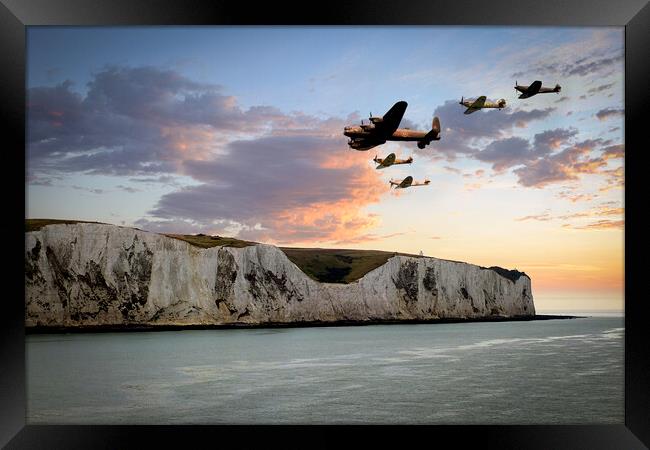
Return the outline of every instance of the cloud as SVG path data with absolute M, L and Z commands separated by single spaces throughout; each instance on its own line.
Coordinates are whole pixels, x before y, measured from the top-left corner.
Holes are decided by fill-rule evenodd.
M 557 218 L 564 220 L 572 219 L 577 218 L 610 216 L 614 215 L 619 216 L 624 216 L 624 208 L 620 207 L 612 207 L 608 205 L 601 204 L 601 205 L 590 209 L 566 215 L 557 216 Z
M 540 49 L 539 45 L 529 52 L 523 51 L 521 58 L 529 61 L 525 69 L 512 73 L 512 78 L 519 78 L 530 75 L 563 78 L 574 76 L 579 77 L 585 77 L 591 75 L 599 75 L 602 79 L 614 72 L 623 63 L 623 51 L 620 33 L 603 30 L 597 30 L 588 39 L 575 41 L 559 46 L 552 44 L 545 50 Z M 532 54 L 534 50 L 539 56 L 538 62 L 529 62 L 537 56 Z
M 605 170 L 602 172 L 606 177 L 605 181 L 606 185 L 600 188 L 599 191 L 604 192 L 617 188 L 622 188 L 624 185 L 624 167 L 617 167 L 619 168 L 609 170 Z
M 611 206 L 612 202 L 605 202 L 598 206 L 585 210 L 574 213 L 562 215 L 552 215 L 547 211 L 541 214 L 527 216 L 515 219 L 517 221 L 525 221 L 529 220 L 538 221 L 549 221 L 560 220 L 565 221 L 579 219 L 578 223 L 573 222 L 562 224 L 562 228 L 569 228 L 579 230 L 622 228 L 624 223 L 624 208 L 620 207 Z M 584 220 L 592 220 L 587 223 L 581 222 Z M 613 220 L 611 216 L 617 216 Z
M 349 239 L 377 224 L 377 219 L 361 212 L 365 206 L 379 201 L 380 195 L 389 189 L 367 162 L 367 155 L 358 152 L 350 153 L 340 138 L 315 136 L 266 136 L 256 139 L 231 142 L 227 147 L 227 154 L 208 161 L 187 160 L 184 164 L 184 172 L 203 184 L 188 187 L 163 195 L 149 214 L 155 219 L 170 220 L 173 225 L 180 220 L 190 219 L 204 229 L 218 220 L 239 225 L 239 237 L 255 240 L 273 240 L 279 243 L 319 240 L 339 241 Z
M 607 147 L 603 149 L 602 155 L 604 159 L 610 159 L 623 158 L 625 153 L 624 148 L 624 144 L 619 144 L 617 145 L 612 145 Z
M 601 92 L 607 90 L 616 84 L 615 82 L 610 82 L 612 83 L 608 83 L 592 88 L 590 88 L 587 92 L 592 94 L 595 93 Z
M 558 128 L 541 132 L 534 135 L 532 141 L 516 136 L 508 136 L 507 132 L 518 126 L 526 126 L 529 121 L 545 117 L 552 112 L 553 108 L 528 112 L 518 111 L 504 114 L 497 111 L 475 113 L 477 120 L 468 121 L 466 115 L 452 112 L 456 102 L 448 101 L 436 110 L 436 115 L 449 117 L 443 126 L 444 133 L 443 140 L 432 144 L 437 151 L 448 152 L 448 156 L 454 156 L 456 152 L 492 165 L 493 170 L 499 173 L 517 167 L 514 172 L 518 177 L 519 184 L 526 187 L 542 187 L 549 184 L 580 179 L 578 175 L 598 173 L 605 168 L 607 159 L 619 157 L 620 147 L 608 147 L 601 157 L 589 157 L 590 153 L 597 147 L 605 145 L 608 141 L 600 139 L 586 140 L 568 147 L 578 134 L 577 128 Z M 476 189 L 483 186 L 477 183 L 465 185 L 466 189 Z M 448 171 L 454 171 L 449 166 L 445 166 Z
M 531 215 L 518 218 L 515 219 L 515 221 L 526 221 L 530 220 L 539 221 L 548 221 L 553 219 L 553 217 L 548 213 L 542 213 L 544 214 L 535 215 Z
M 569 201 L 573 203 L 590 201 L 598 197 L 594 194 L 584 193 L 577 193 L 566 191 L 562 191 L 557 194 L 558 198 L 564 199 Z
M 130 186 L 120 185 L 119 185 L 115 187 L 121 190 L 129 193 L 133 193 L 140 192 L 141 190 Z
M 618 229 L 624 229 L 624 220 L 600 220 L 595 222 L 583 225 L 579 225 L 565 224 L 562 225 L 563 228 L 569 228 L 579 230 L 595 230 Z
M 535 153 L 540 156 L 546 155 L 558 149 L 578 134 L 578 130 L 574 128 L 564 129 L 563 127 L 551 130 L 547 130 L 534 136 L 533 145 L 535 149 Z
M 369 163 L 367 154 L 349 150 L 340 131 L 351 117 L 318 119 L 299 112 L 286 114 L 271 106 L 240 107 L 235 97 L 224 94 L 222 86 L 195 82 L 172 71 L 153 68 L 107 67 L 94 75 L 84 95 L 74 92 L 70 81 L 51 87 L 38 87 L 28 90 L 28 180 L 45 173 L 90 173 L 128 176 L 132 183 L 158 183 L 171 186 L 176 190 L 163 195 L 148 215 L 135 222 L 137 226 L 155 231 L 182 232 L 210 232 L 217 230 L 255 240 L 272 240 L 281 243 L 354 239 L 378 224 L 379 218 L 363 211 L 367 205 L 377 202 L 388 187 Z M 195 185 L 183 185 L 178 182 L 179 176 L 194 180 Z M 138 189 L 122 184 L 115 188 L 133 193 Z
M 444 104 L 435 108 L 434 115 L 439 117 L 441 124 L 441 140 L 433 142 L 423 150 L 417 149 L 416 153 L 429 156 L 436 155 L 443 155 L 452 161 L 457 155 L 472 155 L 479 151 L 478 144 L 481 139 L 495 139 L 507 137 L 514 129 L 527 127 L 530 122 L 547 118 L 556 109 L 551 107 L 543 109 L 534 109 L 529 111 L 519 110 L 503 110 L 481 111 L 468 115 L 463 114 L 464 108 L 459 105 L 457 100 L 447 100 Z
M 475 155 L 476 159 L 485 162 L 492 163 L 492 166 L 495 171 L 502 171 L 512 166 L 521 164 L 525 161 L 535 158 L 528 140 L 518 137 L 513 137 L 505 139 L 491 142 L 486 148 Z
M 623 54 L 619 54 L 614 56 L 599 58 L 593 58 L 580 64 L 577 64 L 573 67 L 569 64 L 564 65 L 561 70 L 561 74 L 567 76 L 576 75 L 581 76 L 585 76 L 597 73 L 603 73 L 604 71 L 623 61 Z
M 483 178 L 484 174 L 485 174 L 485 170 L 481 169 L 478 169 L 473 172 L 469 173 L 466 173 L 462 174 L 463 178 L 473 178 L 471 179 L 478 178 Z
M 134 183 L 140 183 L 152 185 L 153 184 L 160 184 L 166 186 L 175 187 L 179 187 L 182 185 L 179 181 L 178 177 L 173 175 L 159 175 L 161 176 L 145 177 L 137 177 L 129 178 L 128 181 Z
M 352 244 L 363 243 L 382 240 L 388 239 L 399 236 L 406 235 L 406 232 L 398 232 L 390 234 L 383 235 L 379 235 L 371 233 L 342 239 L 337 241 L 333 242 L 335 245 L 346 244 Z
M 561 151 L 527 163 L 525 166 L 514 170 L 514 173 L 518 176 L 520 184 L 527 187 L 535 187 L 539 188 L 552 183 L 561 182 L 579 179 L 579 175 L 599 173 L 600 169 L 607 165 L 606 161 L 601 157 L 591 158 L 588 156 L 596 146 L 601 145 L 603 141 L 599 139 L 593 140 L 586 140 L 576 144 Z
M 618 116 L 624 116 L 624 109 L 607 108 L 599 110 L 596 114 L 596 117 L 601 121 L 603 121 L 611 117 Z
M 447 166 L 445 166 L 442 168 L 448 172 L 456 174 L 460 174 L 461 172 L 461 170 L 453 167 Z
M 71 187 L 76 190 L 80 190 L 88 192 L 95 194 L 103 194 L 105 191 L 102 189 L 94 188 L 90 188 L 76 185 L 72 185 Z
M 205 159 L 219 151 L 219 144 L 229 137 L 244 133 L 262 133 L 273 127 L 294 131 L 309 128 L 310 118 L 298 113 L 286 116 L 273 107 L 257 106 L 245 110 L 239 107 L 235 98 L 221 93 L 222 88 L 217 85 L 194 82 L 172 71 L 146 67 L 108 67 L 94 75 L 85 97 L 73 91 L 71 82 L 67 81 L 53 87 L 35 87 L 28 90 L 28 148 L 29 170 L 34 171 L 88 172 L 97 174 L 132 175 L 174 173 L 179 170 L 179 164 L 186 159 Z
M 531 163 L 549 154 L 574 137 L 577 133 L 576 129 L 565 129 L 559 128 L 535 134 L 532 144 L 527 140 L 519 137 L 512 137 L 493 141 L 482 150 L 474 155 L 475 158 L 484 162 L 492 163 L 494 170 L 499 172 L 511 167 Z

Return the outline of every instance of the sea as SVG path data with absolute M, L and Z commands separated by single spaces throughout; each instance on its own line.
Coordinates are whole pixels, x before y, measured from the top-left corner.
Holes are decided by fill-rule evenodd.
M 437 324 L 402 324 L 330 327 L 229 329 L 101 333 L 33 334 L 26 337 L 27 424 L 478 424 L 624 424 L 624 316 L 600 314 L 575 319 Z

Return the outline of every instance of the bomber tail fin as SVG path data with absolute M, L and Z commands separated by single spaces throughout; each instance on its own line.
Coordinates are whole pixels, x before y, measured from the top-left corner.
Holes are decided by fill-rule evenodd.
M 437 135 L 438 134 L 440 133 L 440 122 L 438 117 L 437 116 L 433 118 L 432 123 L 432 131 L 435 131 Z
M 440 133 L 441 127 L 440 122 L 438 117 L 437 116 L 433 118 L 432 123 L 432 128 L 430 132 L 429 131 L 425 137 L 425 141 L 429 142 L 433 140 L 440 140 Z

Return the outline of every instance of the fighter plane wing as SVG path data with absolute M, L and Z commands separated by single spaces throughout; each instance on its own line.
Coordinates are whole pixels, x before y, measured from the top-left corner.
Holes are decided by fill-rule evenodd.
M 470 106 L 470 108 L 474 108 L 478 109 L 482 108 L 485 103 L 486 99 L 486 96 L 479 96 Z
M 401 188 L 405 188 L 410 186 L 413 181 L 413 177 L 411 176 L 407 176 L 406 178 L 402 180 L 402 182 L 396 187 Z
M 375 126 L 376 133 L 377 133 L 384 137 L 388 137 L 392 135 L 399 126 L 408 104 L 406 101 L 397 101 L 383 117 L 381 122 L 377 123 Z
M 395 161 L 396 157 L 395 153 L 392 153 L 382 160 L 380 164 L 376 167 L 376 169 L 380 169 L 388 167 L 392 165 Z
M 465 114 L 470 114 L 479 110 L 484 106 L 486 100 L 486 96 L 481 96 L 475 100 L 468 108 L 464 113 Z

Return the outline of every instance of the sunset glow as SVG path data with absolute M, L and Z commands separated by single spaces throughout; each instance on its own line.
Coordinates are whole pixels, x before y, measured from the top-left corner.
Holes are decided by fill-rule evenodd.
M 524 271 L 531 277 L 537 311 L 623 310 L 624 286 L 624 28 L 472 27 L 172 27 L 138 28 L 28 27 L 27 217 L 99 221 L 157 232 L 217 234 L 285 246 L 372 249 L 402 252 Z M 366 151 L 350 150 L 342 128 L 385 113 L 398 99 L 409 102 L 401 126 L 427 131 L 434 115 L 441 119 L 441 139 L 420 150 L 414 142 L 390 142 Z M 464 115 L 459 100 L 481 96 L 508 101 L 506 108 Z M 513 86 L 542 79 L 544 86 L 562 85 L 562 91 L 519 100 Z M 372 158 L 392 152 L 399 158 L 414 157 L 413 163 L 376 170 Z M 390 190 L 389 180 L 409 176 L 432 184 L 400 191 Z

